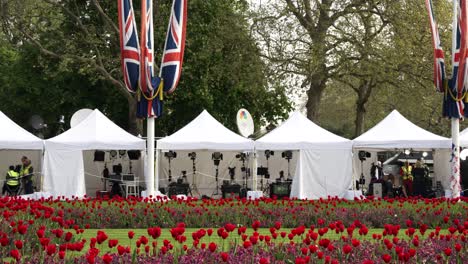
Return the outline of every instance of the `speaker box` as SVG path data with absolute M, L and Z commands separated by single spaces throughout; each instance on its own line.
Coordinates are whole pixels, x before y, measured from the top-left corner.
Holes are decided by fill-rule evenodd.
M 103 162 L 105 159 L 105 152 L 103 151 L 96 150 L 94 154 L 94 161 L 98 161 Z
M 378 197 L 382 198 L 382 184 L 380 183 L 373 183 L 373 195 L 374 197 Z

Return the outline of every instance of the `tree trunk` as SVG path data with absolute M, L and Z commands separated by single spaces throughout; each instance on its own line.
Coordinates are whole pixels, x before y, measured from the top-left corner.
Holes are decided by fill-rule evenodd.
M 128 106 L 128 126 L 129 132 L 133 134 L 134 135 L 139 135 L 137 134 L 143 135 L 143 121 L 137 118 L 136 116 L 137 104 L 137 100 L 132 96 L 127 96 Z
M 306 104 L 307 114 L 308 119 L 309 119 L 317 123 L 319 115 L 319 111 L 321 99 L 323 92 L 326 87 L 326 78 L 317 79 L 316 80 L 314 75 L 312 79 L 309 89 L 307 92 L 307 100 Z
M 364 124 L 366 112 L 365 102 L 362 101 L 358 99 L 358 100 L 356 103 L 356 111 L 355 128 L 354 137 L 358 137 L 360 135 L 364 132 Z
M 358 97 L 356 103 L 356 110 L 355 129 L 354 136 L 357 137 L 363 133 L 364 132 L 364 128 L 366 111 L 366 105 L 370 97 L 372 90 L 375 86 L 376 85 L 373 78 L 370 78 L 370 80 L 364 80 L 359 86 L 356 92 L 357 92 Z

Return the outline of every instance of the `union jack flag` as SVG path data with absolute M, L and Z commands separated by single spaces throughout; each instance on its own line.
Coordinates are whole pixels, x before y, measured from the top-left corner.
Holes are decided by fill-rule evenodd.
M 160 75 L 164 82 L 164 91 L 171 94 L 176 88 L 180 78 L 182 67 L 185 44 L 186 32 L 187 8 L 187 0 L 174 0 L 170 17 L 162 61 L 160 71 L 161 71 Z
M 464 112 L 465 103 L 462 99 L 464 93 L 467 89 L 468 79 L 467 69 L 468 49 L 468 18 L 467 5 L 466 0 L 458 0 L 454 2 L 454 9 L 452 35 L 452 61 L 453 69 L 452 77 L 448 82 L 448 92 L 444 99 L 443 115 L 446 117 L 455 118 L 461 118 L 468 114 Z
M 432 0 L 426 0 L 426 7 L 428 11 L 429 15 L 431 29 L 433 46 L 434 50 L 434 84 L 437 91 L 443 93 L 444 89 L 443 83 L 446 77 L 445 74 L 445 68 L 444 53 L 442 48 L 438 30 L 437 22 L 436 22 L 433 10 Z
M 141 3 L 141 55 L 140 62 L 141 66 L 140 71 L 140 86 L 143 93 L 150 94 L 153 90 L 151 81 L 153 77 L 154 47 L 153 20 L 153 8 L 152 0 L 142 0 Z
M 135 19 L 133 8 L 131 0 L 118 0 L 118 13 L 119 17 L 118 19 L 120 35 L 121 59 L 122 70 L 125 86 L 129 92 L 134 92 L 138 89 L 138 85 L 140 66 L 140 52 L 137 29 Z

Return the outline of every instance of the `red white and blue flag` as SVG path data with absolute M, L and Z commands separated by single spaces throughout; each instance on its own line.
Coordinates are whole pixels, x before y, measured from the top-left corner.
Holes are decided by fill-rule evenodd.
M 187 6 L 187 0 L 174 0 L 172 7 L 165 44 L 160 71 L 161 71 L 160 75 L 164 82 L 164 91 L 168 93 L 174 92 L 178 84 L 181 74 L 182 68 L 186 34 Z
M 135 92 L 138 88 L 140 65 L 140 48 L 139 46 L 137 29 L 135 20 L 135 16 L 131 0 L 118 0 L 118 20 L 120 32 L 121 61 L 121 64 L 124 81 L 126 87 L 129 92 Z
M 142 0 L 141 5 L 141 55 L 140 62 L 141 66 L 140 71 L 140 86 L 143 93 L 150 94 L 153 90 L 151 81 L 154 75 L 153 71 L 154 55 L 154 43 L 153 20 L 153 7 L 152 0 Z
M 432 35 L 432 39 L 434 51 L 434 84 L 437 91 L 443 93 L 444 89 L 443 83 L 445 79 L 445 69 L 444 52 L 442 48 L 439 34 L 438 29 L 437 22 L 436 22 L 433 10 L 432 0 L 426 0 L 426 7 L 428 11 L 429 15 L 431 29 Z

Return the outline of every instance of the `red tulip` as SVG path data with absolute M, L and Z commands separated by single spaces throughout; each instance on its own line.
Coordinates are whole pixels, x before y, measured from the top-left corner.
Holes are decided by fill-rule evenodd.
M 212 252 L 216 251 L 217 245 L 215 243 L 211 242 L 208 247 L 211 252 Z
M 360 245 L 360 241 L 357 239 L 352 239 L 352 244 L 354 247 L 358 247 Z
M 98 244 L 102 244 L 105 240 L 107 240 L 108 237 L 106 233 L 100 230 L 98 231 L 97 232 L 97 238 L 96 236 L 97 242 Z
M 102 257 L 103 262 L 107 264 L 111 263 L 113 259 L 112 255 L 111 255 L 107 253 L 103 256 Z
M 389 263 L 391 261 L 392 257 L 388 254 L 384 254 L 382 257 L 382 259 L 383 259 L 385 263 Z
M 270 262 L 268 258 L 264 258 L 264 257 L 260 259 L 259 262 L 261 264 L 269 264 Z
M 20 250 L 21 250 L 23 246 L 23 242 L 20 240 L 16 240 L 14 243 L 16 248 Z
M 221 258 L 223 261 L 223 262 L 227 262 L 229 258 L 229 254 L 225 252 L 221 252 L 220 254 Z
M 455 246 L 455 250 L 458 252 L 460 252 L 462 248 L 462 246 L 458 243 L 456 243 Z
M 112 248 L 118 245 L 118 240 L 116 239 L 110 239 L 108 242 L 109 249 L 110 248 Z
M 451 248 L 446 248 L 445 247 L 444 252 L 446 256 L 450 256 L 452 252 Z
M 62 261 L 65 257 L 66 253 L 65 251 L 59 251 L 59 257 Z
M 118 254 L 121 256 L 126 253 L 126 248 L 120 245 L 117 246 Z
M 16 260 L 17 261 L 19 261 L 21 258 L 21 253 L 16 249 L 10 251 L 10 256 Z
M 54 244 L 49 244 L 47 247 L 47 255 L 51 256 L 51 255 L 55 254 L 56 250 L 56 245 Z
M 133 239 L 135 234 L 135 232 L 133 231 L 128 231 L 128 237 L 129 239 Z
M 352 250 L 352 247 L 349 245 L 344 245 L 343 247 L 343 251 L 345 254 L 349 254 Z

